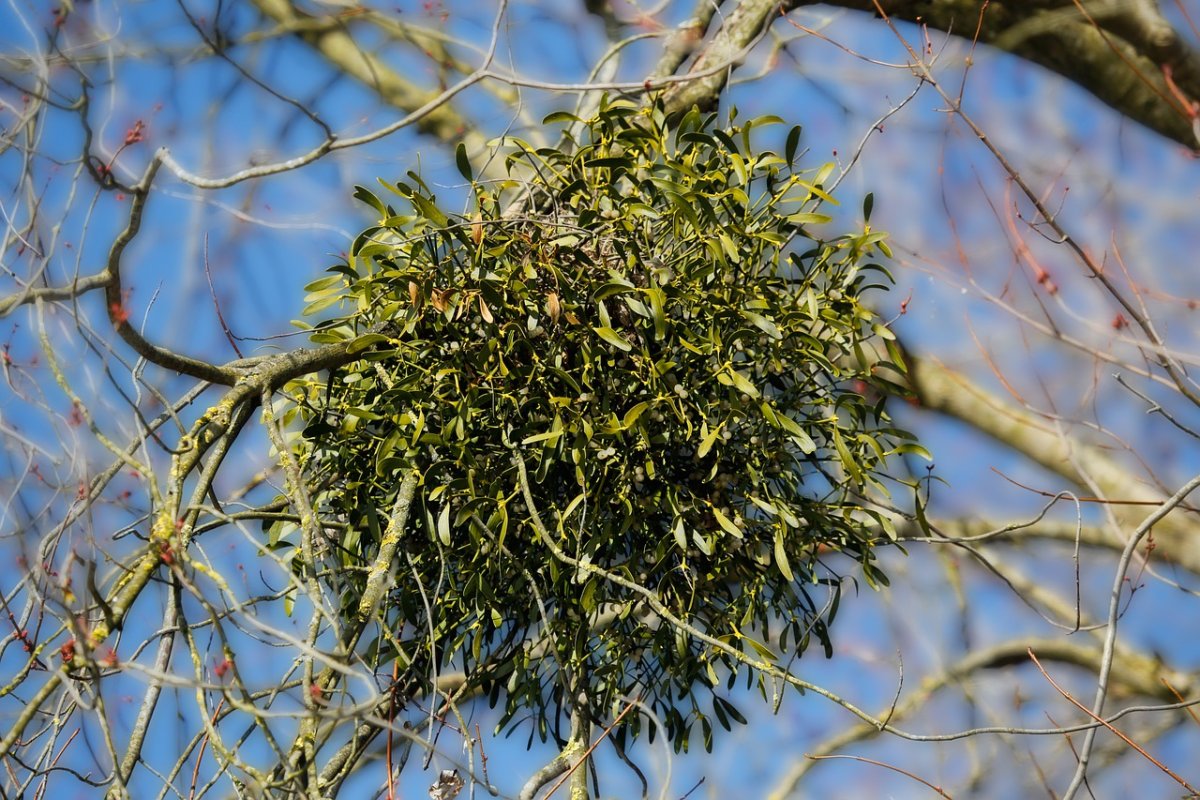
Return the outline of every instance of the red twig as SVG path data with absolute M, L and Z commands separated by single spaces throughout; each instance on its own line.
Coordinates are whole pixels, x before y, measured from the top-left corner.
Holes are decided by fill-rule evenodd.
M 209 266 L 208 251 L 208 236 L 206 232 L 204 239 L 204 268 L 214 306 L 219 322 L 226 337 L 234 351 L 239 358 L 245 358 L 238 347 L 233 335 L 223 316 L 215 291 Z
M 1171 685 L 1165 677 L 1160 677 L 1160 681 L 1175 697 L 1180 704 L 1187 702 L 1185 698 Z M 1183 710 L 1196 722 L 1200 725 L 1200 718 L 1191 705 L 1185 705 Z
M 395 800 L 394 775 L 393 759 L 392 755 L 393 749 L 393 737 L 394 733 L 393 726 L 395 716 L 396 694 L 396 687 L 398 680 L 398 656 L 393 662 L 392 698 L 389 707 L 389 725 L 387 734 L 386 749 L 387 783 L 387 800 Z
M 1190 16 L 1184 3 L 1180 0 L 1175 0 L 1175 4 L 1186 21 L 1193 35 L 1200 39 L 1200 32 Z
M 860 756 L 835 754 L 831 755 L 814 755 L 806 754 L 806 757 L 814 760 L 847 759 L 858 761 L 882 767 L 906 776 L 925 785 L 942 797 L 952 800 L 952 797 L 941 788 L 904 769 L 883 762 Z
M 1081 503 L 1090 503 L 1115 506 L 1161 506 L 1163 501 L 1151 499 L 1143 500 L 1112 498 L 1102 498 L 1090 496 L 1080 496 L 1072 495 L 1072 499 Z M 993 466 L 991 470 L 1008 482 L 1022 489 L 1041 496 L 1057 498 L 1063 496 L 1058 492 L 1052 492 L 1027 485 L 1005 474 Z M 1178 507 L 1189 511 L 1198 512 L 1200 508 L 1184 503 L 1179 503 Z
M 1197 791 L 1181 777 L 1164 764 L 1155 758 L 1112 724 L 1098 716 L 1077 700 L 1068 692 L 1059 686 L 1043 667 L 1030 647 L 1026 650 L 1037 668 L 1046 679 L 1062 696 L 1097 722 L 1102 725 L 1179 784 L 1193 796 L 1197 795 Z
M 1074 4 L 1080 13 L 1099 34 L 1109 48 L 1134 74 L 1144 85 L 1176 110 L 1180 111 L 1190 119 L 1194 119 L 1196 114 L 1190 103 L 1185 99 L 1173 98 L 1159 89 L 1139 67 L 1113 42 L 1108 33 L 1094 18 L 1087 10 L 1080 0 L 1073 0 Z M 1171 82 L 1169 76 L 1165 76 L 1169 87 Z M 1172 99 L 1176 99 L 1179 105 L 1172 104 Z
M 193 771 L 189 793 L 189 800 L 194 800 L 200 767 L 204 752 L 209 739 L 208 735 L 206 732 L 202 739 Z M 214 710 L 210 721 L 214 726 L 224 702 L 224 698 L 222 698 Z
M 575 770 L 585 763 L 587 759 L 594 750 L 635 706 L 636 700 L 630 700 L 613 721 L 579 758 L 560 778 L 550 789 L 544 797 L 549 798 L 568 780 Z

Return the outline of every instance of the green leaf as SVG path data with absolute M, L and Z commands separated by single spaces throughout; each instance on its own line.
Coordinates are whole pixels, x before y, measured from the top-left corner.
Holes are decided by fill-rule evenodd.
M 662 290 L 657 288 L 644 289 L 650 304 L 650 310 L 655 329 L 656 339 L 663 340 L 667 333 L 667 324 L 665 312 L 666 296 Z
M 433 203 L 421 195 L 414 193 L 410 198 L 419 213 L 435 225 L 439 227 L 446 227 L 449 223 L 449 218 Z
M 377 343 L 388 341 L 388 337 L 377 333 L 365 334 L 354 339 L 347 347 L 347 354 L 354 354 L 362 351 Z
M 739 184 L 744 186 L 749 184 L 749 178 L 744 159 L 737 152 L 731 152 L 729 156 L 731 164 L 735 173 L 738 177 Z
M 586 501 L 586 492 L 581 492 L 571 501 L 561 515 L 560 521 L 564 523 L 578 506 Z
M 527 437 L 521 441 L 521 445 L 526 445 L 541 442 L 549 442 L 551 444 L 564 434 L 564 430 L 559 430 L 554 430 L 533 435 Z
M 623 278 L 619 278 L 605 283 L 596 290 L 594 297 L 597 300 L 603 300 L 615 295 L 633 291 L 636 289 L 635 285 Z
M 832 217 L 828 215 L 812 212 L 800 212 L 786 216 L 787 220 L 798 225 L 815 224 L 823 224 L 831 221 Z
M 771 320 L 763 315 L 748 311 L 742 311 L 742 316 L 747 320 L 776 340 L 782 340 L 782 334 L 777 325 Z
M 336 344 L 346 341 L 347 335 L 342 327 L 336 329 L 324 329 L 315 333 L 310 336 L 312 342 L 320 344 Z
M 599 327 L 611 328 L 611 319 L 604 302 L 597 302 L 597 309 L 601 326 Z
M 719 723 L 725 731 L 732 731 L 731 725 L 721 702 L 721 698 L 714 694 L 713 697 L 713 711 Z
M 629 309 L 639 316 L 646 318 L 650 318 L 650 313 L 643 303 L 642 303 L 631 296 L 626 296 L 621 299 Z
M 776 506 L 769 502 L 751 495 L 749 498 L 754 505 L 755 505 L 771 516 L 779 516 L 780 513 Z
M 775 413 L 772 408 L 771 414 L 777 425 L 785 430 L 798 445 L 805 454 L 811 454 L 817 449 L 814 441 L 802 427 L 785 413 Z M 766 403 L 763 408 L 767 408 Z
M 730 262 L 736 264 L 740 259 L 740 254 L 731 237 L 725 233 L 720 233 L 718 239 L 722 250 Z
M 331 275 L 313 281 L 303 287 L 306 293 L 310 293 L 320 292 L 340 285 L 343 279 L 340 275 Z
M 933 459 L 931 454 L 926 448 L 919 444 L 914 442 L 905 442 L 894 448 L 891 452 L 895 454 L 914 454 L 919 456 L 932 463 Z
M 747 724 L 747 720 L 732 703 L 714 694 L 714 710 L 718 707 L 722 707 L 727 715 L 743 725 Z M 774 661 L 774 654 L 768 650 L 769 657 Z M 754 640 L 747 638 L 751 643 Z
M 752 383 L 740 372 L 736 370 L 730 369 L 728 373 L 733 385 L 736 389 L 752 398 L 757 398 L 760 394 L 758 388 Z
M 595 595 L 599 582 L 596 578 L 591 578 L 586 583 L 580 599 L 580 604 L 585 613 L 591 614 L 596 609 Z
M 425 424 L 425 416 L 423 411 L 419 411 L 416 419 L 414 423 L 413 431 L 410 438 L 410 447 L 415 447 L 420 440 Z
M 650 407 L 650 403 L 642 401 L 638 403 L 629 409 L 625 414 L 622 423 L 623 428 L 628 429 L 632 427 L 643 413 Z
M 467 154 L 465 143 L 459 141 L 455 152 L 457 168 L 466 180 L 473 181 L 473 173 L 471 164 Z
M 622 207 L 622 211 L 626 214 L 630 216 L 646 218 L 652 220 L 658 220 L 662 215 L 652 207 L 642 203 L 627 203 Z
M 617 157 L 602 157 L 589 160 L 585 165 L 590 168 L 628 168 L 634 166 L 630 158 L 623 156 Z
M 623 351 L 629 352 L 633 346 L 611 327 L 593 327 L 592 329 L 601 339 Z
M 695 212 L 689 200 L 680 194 L 668 191 L 666 195 L 678 213 L 686 219 L 696 233 L 703 236 L 706 232 Z
M 819 185 L 823 184 L 826 180 L 833 172 L 837 165 L 833 162 L 825 162 L 817 171 L 813 183 Z
M 782 529 L 776 528 L 774 543 L 774 560 L 783 577 L 789 582 L 793 582 L 795 579 L 788 560 Z
M 802 130 L 801 126 L 795 125 L 789 132 L 786 140 L 785 149 L 785 159 L 789 167 L 793 164 L 797 150 Z
M 702 421 L 701 434 L 703 438 L 697 452 L 697 457 L 702 459 L 707 455 L 720 435 L 724 423 L 719 424 L 711 431 L 706 431 L 707 423 Z
M 357 199 L 369 205 L 376 210 L 381 218 L 385 218 L 391 215 L 385 204 L 381 201 L 370 191 L 363 186 L 355 185 L 353 196 Z
M 838 426 L 832 424 L 835 448 L 838 454 L 840 463 L 852 480 L 857 484 L 861 484 L 863 480 L 862 471 L 858 464 L 847 448 Z
M 450 533 L 450 505 L 448 502 L 443 505 L 437 521 L 437 532 L 439 540 L 444 546 L 450 546 L 451 542 Z
M 548 126 L 556 123 L 563 122 L 578 123 L 582 124 L 584 120 L 572 113 L 565 111 L 557 111 L 548 115 L 543 119 L 542 124 Z
M 722 529 L 736 538 L 743 539 L 743 533 L 734 522 L 727 517 L 718 507 L 712 506 L 712 511 L 715 519 Z
M 740 633 L 739 638 L 749 644 L 759 657 L 766 661 L 773 663 L 777 660 L 776 654 L 763 644 L 752 638 Z
M 872 589 L 877 591 L 884 587 L 890 586 L 890 582 L 885 573 L 869 562 L 864 562 L 862 565 L 863 574 L 868 584 Z
M 933 532 L 925 511 L 925 503 L 923 502 L 919 492 L 915 496 L 915 517 L 919 528 L 925 536 L 933 536 Z
M 340 302 L 344 299 L 341 295 L 333 294 L 311 303 L 303 308 L 302 313 L 305 316 L 312 316 Z

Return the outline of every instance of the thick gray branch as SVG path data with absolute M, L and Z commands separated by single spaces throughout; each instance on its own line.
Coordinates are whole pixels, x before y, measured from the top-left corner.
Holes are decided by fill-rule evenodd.
M 264 14 L 316 50 L 339 70 L 374 90 L 389 105 L 410 112 L 423 107 L 442 92 L 420 88 L 389 67 L 384 60 L 360 46 L 348 31 L 349 21 L 338 18 L 320 18 L 309 15 L 287 0 L 254 0 L 254 5 Z M 447 142 L 460 140 L 468 130 L 468 124 L 448 106 L 442 106 L 422 118 L 417 124 L 419 130 Z
M 781 4 L 776 0 L 743 0 L 731 8 L 725 16 L 720 27 L 701 50 L 689 71 L 699 73 L 718 65 L 730 63 L 778 17 Z M 674 85 L 664 96 L 664 104 L 669 112 L 682 112 L 694 105 L 704 108 L 712 107 L 736 64 L 731 64 L 730 68 L 698 79 Z
M 1090 0 L 1082 3 L 1086 15 L 1071 0 L 989 3 L 980 21 L 985 0 L 881 0 L 882 9 L 891 16 L 971 39 L 978 28 L 980 42 L 994 46 L 1053 71 L 1080 86 L 1124 116 L 1192 149 L 1198 146 L 1191 113 L 1169 88 L 1163 69 L 1168 68 L 1177 87 L 1190 103 L 1200 99 L 1200 56 L 1164 18 L 1153 0 Z M 878 14 L 873 0 L 834 0 L 833 5 Z M 788 10 L 814 3 L 791 1 L 784 4 Z

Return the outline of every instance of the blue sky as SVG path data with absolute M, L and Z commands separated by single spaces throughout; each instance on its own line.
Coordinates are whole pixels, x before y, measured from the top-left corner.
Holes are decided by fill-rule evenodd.
M 873 224 L 894 237 L 897 287 L 878 307 L 910 345 L 936 354 L 1002 396 L 1018 390 L 1040 407 L 1054 401 L 1065 415 L 1094 418 L 1148 455 L 1168 483 L 1186 479 L 1200 464 L 1195 447 L 1111 380 L 1111 374 L 1031 334 L 986 294 L 1036 311 L 1037 290 L 1012 254 L 1004 216 L 1005 177 L 969 133 L 949 123 L 939 98 L 927 88 L 876 133 L 841 188 L 832 231 L 856 227 L 865 192 L 876 194 Z M 218 305 L 246 356 L 300 344 L 289 324 L 303 308 L 302 287 L 338 259 L 370 215 L 351 198 L 352 188 L 418 171 L 452 205 L 466 194 L 450 149 L 408 129 L 289 174 L 205 194 L 161 174 L 140 235 L 123 260 L 131 310 L 156 342 L 218 360 L 234 357 L 215 313 Z M 1200 167 L 1172 144 L 1117 118 L 1076 87 L 1016 59 L 981 50 L 970 73 L 966 105 L 1022 170 L 1061 202 L 1062 218 L 1090 248 L 1102 253 L 1117 241 L 1142 287 L 1186 299 L 1200 296 L 1200 278 L 1191 263 L 1200 231 L 1190 220 Z M 90 67 L 94 154 L 110 158 L 136 119 L 146 122 L 146 140 L 122 152 L 114 168 L 123 176 L 139 175 L 154 147 L 165 146 L 192 171 L 210 176 L 297 155 L 319 142 L 319 129 L 292 105 L 252 86 L 228 63 L 191 55 L 198 38 L 175 4 L 80 3 L 64 34 L 69 53 L 105 52 L 92 42 L 103 27 L 119 50 L 149 40 L 175 49 L 173 58 L 124 58 Z M 837 630 L 839 656 L 827 664 L 810 654 L 797 671 L 873 710 L 886 705 L 894 689 L 897 646 L 904 644 L 906 672 L 935 668 L 961 642 L 956 608 L 933 598 L 951 591 L 935 555 L 914 546 L 911 558 L 888 557 L 899 577 L 890 593 L 849 596 Z M 761 81 L 732 87 L 726 100 L 747 116 L 773 112 L 805 126 L 806 163 L 846 162 L 872 124 L 917 85 L 908 70 L 875 66 L 812 38 L 799 38 Z M 76 176 L 83 129 L 73 112 L 52 111 L 32 170 L 46 220 L 61 220 L 61 245 L 47 267 L 52 284 L 99 269 L 129 201 Z M 715 754 L 673 761 L 672 797 L 709 775 L 696 797 L 771 783 L 788 757 L 850 718 L 829 703 L 789 692 L 775 721 L 753 692 L 735 695 L 753 725 L 718 738 Z M 1007 515 L 1031 513 L 1044 500 L 998 476 L 1057 491 L 1053 478 L 960 424 L 902 407 L 896 412 L 935 455 L 939 514 Z M 274 90 L 314 109 L 340 135 L 360 134 L 396 119 L 397 113 L 348 78 L 332 80 L 325 63 L 306 46 L 285 38 L 264 48 L 232 48 L 231 57 Z M 540 80 L 578 81 L 602 49 L 600 24 L 573 5 L 514 3 L 500 46 L 501 62 Z M 1121 625 L 1132 641 L 1194 665 L 1200 652 L 1163 629 L 1189 630 L 1175 590 L 1150 583 Z M 522 89 L 520 109 L 476 86 L 457 101 L 482 135 L 532 135 L 545 112 L 571 106 L 574 97 Z M 1077 318 L 1075 329 L 1097 348 L 1120 348 L 1110 324 L 1115 312 L 1059 249 L 1033 242 Z M 96 398 L 103 422 L 129 434 L 128 411 L 63 316 L 53 322 L 54 341 L 75 380 Z M 1044 627 L 1000 585 L 981 579 L 971 584 L 971 630 L 982 642 L 1020 629 L 1045 634 Z M 839 797 L 851 783 L 858 796 L 928 797 L 921 787 L 853 762 L 829 762 L 813 771 L 810 796 Z M 891 33 L 868 18 L 819 8 L 796 18 L 881 61 L 906 59 Z M 400 3 L 395 14 L 482 43 L 488 17 L 476 3 Z M 508 738 L 487 738 L 490 777 L 510 791 L 552 752 L 547 746 L 526 753 L 524 727 Z M 66 456 L 72 431 L 47 425 L 44 410 L 14 394 L 0 398 L 0 418 Z M 929 756 L 894 742 L 862 751 L 942 770 L 939 781 L 962 779 L 971 764 L 969 754 Z M 247 541 L 234 534 L 215 539 L 209 555 L 259 589 Z M 14 358 L 28 365 L 37 353 L 30 313 L 20 312 L 0 322 Z M 228 492 L 261 467 L 262 435 L 248 434 L 243 453 L 217 484 Z M 1163 301 L 1165 325 L 1181 350 L 1195 349 L 1197 325 L 1180 302 Z M 1015 550 L 1011 557 L 1047 584 L 1070 585 L 1065 564 Z M 962 703 L 948 700 L 928 710 L 922 730 L 973 725 Z M 79 530 L 78 548 L 92 535 L 107 548 L 115 525 L 126 523 L 125 511 L 113 506 Z M 604 746 L 605 795 L 619 796 L 637 783 Z M 137 679 L 117 679 L 113 718 L 129 720 L 143 686 Z M 1084 570 L 1085 595 L 1098 611 L 1112 573 L 1099 560 Z M 436 79 L 427 63 L 366 39 L 422 83 Z M 0 25 L 0 46 L 7 50 L 40 48 L 15 24 Z M 403 796 L 421 796 L 441 764 L 438 757 L 428 773 L 406 772 Z M 126 629 L 126 642 L 138 640 L 157 623 L 153 601 Z M 23 166 L 18 150 L 0 154 L 0 178 L 11 188 Z M 952 42 L 943 53 L 944 74 L 956 86 L 965 50 Z M 92 295 L 79 305 L 96 328 L 105 327 L 103 299 Z M 632 48 L 623 76 L 640 76 L 654 51 Z M 226 8 L 233 34 L 248 29 L 254 18 L 244 5 Z M 174 731 L 162 728 L 151 745 L 167 754 L 180 746 Z M 1132 766 L 1119 781 L 1162 781 L 1155 771 Z M 47 406 L 65 415 L 70 403 L 45 384 Z M 73 97 L 79 82 L 59 67 L 54 82 Z M 1179 755 L 1195 735 L 1166 740 L 1164 753 Z M 48 25 L 45 8 L 20 9 L 34 26 Z M 481 707 L 470 711 L 486 735 L 494 716 Z M 457 755 L 452 732 L 439 738 L 448 759 Z M 22 542 L 6 532 L 2 545 L 14 557 Z M 27 274 L 31 264 L 10 254 L 8 267 Z M 957 261 L 954 233 L 964 245 L 970 264 Z M 190 3 L 198 18 L 212 13 L 213 5 Z M 661 768 L 659 743 L 643 759 Z M 139 481 L 122 477 L 138 506 Z M 180 713 L 194 715 L 193 699 L 184 693 Z M 8 465 L 5 482 L 13 483 L 22 465 Z M 5 209 L 24 201 L 9 189 Z M 1175 410 L 1194 421 L 1196 411 L 1180 404 Z M 1029 703 L 1029 724 L 1045 724 Z M 6 673 L 15 661 L 11 652 L 0 659 Z M 63 479 L 80 477 L 64 460 Z M 753 57 L 744 72 L 763 66 Z

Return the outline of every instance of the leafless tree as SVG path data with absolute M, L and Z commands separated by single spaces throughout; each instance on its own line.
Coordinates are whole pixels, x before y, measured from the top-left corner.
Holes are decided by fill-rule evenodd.
M 499 2 L 364 4 L 331 0 L 139 4 L 65 0 L 57 7 L 13 1 L 1 12 L 2 338 L 0 578 L 0 797 L 418 796 L 545 796 L 557 782 L 603 795 L 826 796 L 1017 796 L 1194 796 L 1200 674 L 1196 669 L 1200 386 L 1196 385 L 1199 228 L 1192 221 L 1200 137 L 1200 7 L 1188 0 L 895 1 Z M 581 736 L 555 732 L 566 748 L 503 735 L 471 675 L 442 670 L 414 679 L 373 671 L 360 635 L 408 567 L 395 545 L 378 553 L 379 579 L 349 609 L 308 571 L 335 519 L 317 519 L 291 448 L 296 432 L 281 393 L 293 380 L 317 381 L 356 356 L 351 342 L 314 344 L 286 323 L 301 314 L 303 288 L 346 252 L 365 219 L 351 202 L 352 186 L 418 172 L 451 197 L 464 189 L 454 167 L 458 145 L 482 180 L 506 179 L 504 134 L 544 147 L 563 146 L 543 116 L 562 109 L 588 117 L 606 95 L 661 102 L 669 112 L 732 107 L 804 125 L 807 161 L 834 163 L 826 188 L 843 198 L 875 193 L 873 225 L 889 232 L 898 286 L 879 301 L 910 365 L 893 407 L 935 457 L 892 462 L 917 494 L 863 498 L 890 521 L 900 541 L 883 554 L 891 585 L 871 591 L 849 567 L 831 661 L 764 653 L 748 662 L 769 702 L 738 702 L 750 723 L 716 739 L 716 761 L 666 753 L 661 742 L 614 748 L 620 726 L 655 714 L 635 696 Z M 300 554 L 286 558 L 267 541 L 273 522 L 304 530 Z M 414 486 L 406 486 L 385 525 L 403 531 Z M 862 229 L 858 202 L 847 202 L 828 225 Z M 663 611 L 657 618 L 685 638 L 708 635 Z

